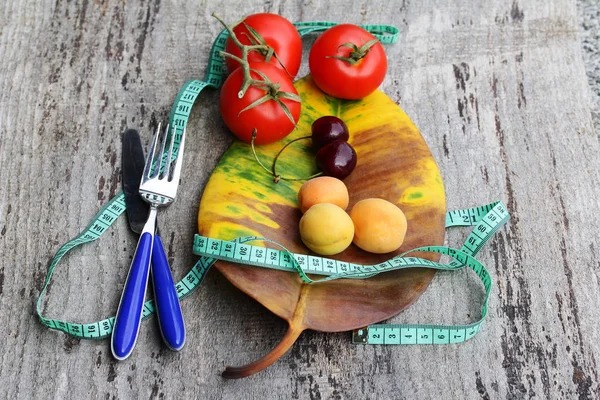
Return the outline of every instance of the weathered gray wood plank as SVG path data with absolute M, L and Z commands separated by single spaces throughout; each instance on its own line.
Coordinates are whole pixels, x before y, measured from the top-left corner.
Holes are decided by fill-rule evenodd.
M 0 247 L 0 333 L 2 398 L 145 398 L 172 397 L 225 398 L 600 398 L 600 380 L 598 376 L 600 266 L 597 200 L 600 195 L 599 146 L 590 111 L 592 102 L 583 63 L 576 4 L 571 1 L 395 1 L 347 2 L 233 1 L 224 7 L 215 1 L 176 3 L 158 1 L 47 2 L 11 0 L 0 4 Z M 120 133 L 128 126 L 140 128 L 147 143 L 152 123 L 166 119 L 176 92 L 187 79 L 203 77 L 210 45 L 221 27 L 209 14 L 216 11 L 228 22 L 255 11 L 278 12 L 292 20 L 395 24 L 401 31 L 400 43 L 386 47 L 390 60 L 389 74 L 381 88 L 411 116 L 432 149 L 445 181 L 449 210 L 504 200 L 513 218 L 479 256 L 494 277 L 489 314 L 481 333 L 467 343 L 454 346 L 383 347 L 351 345 L 349 335 L 305 332 L 289 353 L 270 368 L 251 378 L 225 382 L 219 375 L 225 365 L 245 364 L 269 352 L 285 331 L 284 323 L 234 288 L 216 272 L 209 273 L 201 288 L 182 303 L 189 333 L 185 349 L 178 354 L 163 349 L 154 318 L 145 322 L 133 357 L 124 363 L 111 359 L 108 341 L 80 341 L 41 327 L 33 309 L 51 259 L 58 247 L 79 233 L 103 204 L 120 190 Z M 99 242 L 77 249 L 58 267 L 44 308 L 50 317 L 89 323 L 114 314 L 135 243 L 122 218 Z M 164 211 L 162 227 L 176 278 L 181 278 L 195 262 L 191 248 L 201 190 L 218 158 L 232 140 L 218 116 L 217 91 L 204 93 L 190 120 L 183 182 L 176 205 Z M 466 272 L 439 274 L 421 300 L 391 322 L 462 323 L 476 319 L 482 295 L 475 277 Z M 467 231 L 448 232 L 448 245 L 459 246 Z M 307 50 L 313 39 L 304 41 Z
M 577 3 L 579 14 L 580 32 L 583 57 L 588 81 L 592 95 L 592 116 L 596 132 L 600 133 L 600 2 L 597 0 L 578 0 Z

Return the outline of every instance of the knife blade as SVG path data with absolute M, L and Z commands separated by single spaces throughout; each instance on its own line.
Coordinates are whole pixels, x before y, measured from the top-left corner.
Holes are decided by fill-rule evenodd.
M 145 164 L 145 160 L 141 141 L 137 130 L 133 129 L 129 129 L 124 133 L 122 145 L 122 169 L 123 189 L 125 197 L 126 211 L 130 228 L 135 234 L 140 234 L 149 215 L 149 204 L 145 202 L 139 194 L 139 188 Z
M 164 341 L 170 349 L 177 351 L 181 349 L 185 342 L 185 326 L 177 293 L 162 241 L 157 227 L 153 246 L 151 272 L 154 290 L 154 299 L 157 312 L 160 331 Z M 138 192 L 145 164 L 145 160 L 140 137 L 136 129 L 128 129 L 124 134 L 123 138 L 122 161 L 123 189 L 125 197 L 126 208 L 130 229 L 135 233 L 140 234 L 149 215 L 149 204 L 144 201 Z

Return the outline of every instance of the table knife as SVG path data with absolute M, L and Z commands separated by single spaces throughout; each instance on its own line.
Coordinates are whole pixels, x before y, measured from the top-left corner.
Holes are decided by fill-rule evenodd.
M 154 290 L 154 300 L 157 313 L 160 331 L 164 341 L 169 348 L 176 351 L 180 350 L 185 342 L 185 326 L 177 293 L 164 247 L 157 228 L 154 240 L 151 263 L 151 273 Z M 143 149 L 138 132 L 133 129 L 128 129 L 123 135 L 122 166 L 123 188 L 125 197 L 126 209 L 130 229 L 135 233 L 140 234 L 148 217 L 149 211 L 149 205 L 140 197 L 139 188 L 145 164 Z

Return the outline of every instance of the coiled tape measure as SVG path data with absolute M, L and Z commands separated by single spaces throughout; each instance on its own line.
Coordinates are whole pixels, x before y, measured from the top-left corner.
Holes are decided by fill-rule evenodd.
M 455 326 L 443 325 L 377 324 L 353 331 L 353 342 L 371 344 L 448 344 L 466 341 L 478 332 L 487 313 L 487 304 L 491 289 L 491 277 L 483 265 L 474 257 L 497 231 L 509 220 L 509 213 L 500 201 L 485 206 L 448 212 L 446 216 L 446 227 L 475 226 L 460 249 L 456 249 L 443 246 L 428 246 L 417 248 L 376 265 L 359 265 L 321 257 L 292 253 L 280 245 L 266 238 L 244 237 L 226 241 L 196 235 L 192 250 L 200 259 L 176 286 L 179 299 L 187 297 L 199 286 L 211 266 L 218 260 L 223 260 L 266 268 L 272 268 L 299 274 L 303 281 L 310 284 L 342 278 L 362 279 L 391 270 L 414 268 L 429 268 L 446 271 L 453 271 L 468 267 L 477 274 L 485 288 L 485 296 L 480 319 L 472 324 Z M 110 336 L 114 322 L 114 317 L 91 323 L 73 323 L 44 317 L 42 310 L 43 299 L 56 267 L 64 256 L 74 247 L 97 240 L 102 236 L 126 209 L 124 196 L 122 192 L 105 204 L 88 226 L 74 239 L 66 243 L 57 251 L 50 264 L 43 287 L 37 301 L 36 311 L 41 322 L 47 327 L 82 339 L 102 339 Z M 203 80 L 189 80 L 178 92 L 169 117 L 169 125 L 177 127 L 178 139 L 180 133 L 187 124 L 191 110 L 200 92 L 207 87 L 218 89 L 224 81 L 223 57 L 218 54 L 224 50 L 228 33 L 224 29 L 218 36 L 211 49 L 207 71 Z M 365 29 L 372 33 L 383 43 L 395 43 L 398 38 L 398 28 L 385 25 L 363 25 Z M 337 24 L 329 22 L 302 22 L 295 24 L 301 36 L 325 30 Z M 432 252 L 446 255 L 454 259 L 450 263 L 444 264 L 409 256 L 416 251 Z M 143 319 L 149 318 L 155 311 L 154 302 L 150 300 L 144 304 Z M 251 245 L 254 241 L 267 241 L 278 245 L 282 250 Z M 307 274 L 322 275 L 321 279 L 313 280 Z M 176 138 L 175 152 L 179 144 Z

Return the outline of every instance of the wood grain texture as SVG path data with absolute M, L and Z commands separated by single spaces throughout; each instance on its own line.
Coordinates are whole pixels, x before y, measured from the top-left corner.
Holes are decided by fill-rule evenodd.
M 600 2 L 597 0 L 578 0 L 577 3 L 579 13 L 580 33 L 584 63 L 592 96 L 592 101 L 591 108 L 593 121 L 597 134 L 600 134 Z
M 7 1 L 0 3 L 0 234 L 0 298 L 1 398 L 249 398 L 336 399 L 375 398 L 592 399 L 600 397 L 599 365 L 600 219 L 596 202 L 600 196 L 599 145 L 592 121 L 590 92 L 583 63 L 576 3 L 568 0 L 494 1 L 472 0 L 374 1 L 230 1 L 225 7 L 216 2 L 116 1 Z M 177 90 L 187 79 L 203 77 L 209 47 L 221 26 L 209 15 L 216 11 L 228 22 L 255 11 L 272 11 L 296 21 L 324 20 L 394 24 L 401 29 L 400 43 L 386 47 L 391 62 L 382 88 L 414 121 L 428 143 L 444 177 L 448 210 L 504 200 L 513 218 L 480 255 L 494 278 L 488 318 L 481 332 L 468 342 L 457 346 L 380 347 L 351 345 L 348 334 L 303 333 L 292 350 L 272 367 L 246 380 L 224 381 L 219 375 L 225 365 L 238 365 L 267 353 L 284 333 L 285 323 L 237 290 L 215 271 L 210 272 L 199 290 L 182 303 L 189 335 L 184 351 L 175 354 L 162 347 L 155 319 L 145 322 L 132 359 L 117 363 L 110 355 L 108 341 L 80 341 L 42 327 L 33 311 L 50 260 L 60 245 L 78 234 L 103 204 L 120 190 L 120 135 L 127 126 L 139 128 L 147 144 L 152 124 L 166 119 Z M 57 268 L 44 309 L 49 317 L 89 323 L 114 314 L 135 244 L 123 217 L 99 242 L 77 249 Z M 231 139 L 217 113 L 217 91 L 206 92 L 192 113 L 182 183 L 176 204 L 163 212 L 162 231 L 176 279 L 182 277 L 196 261 L 191 251 L 199 198 L 211 171 Z M 391 321 L 462 323 L 475 319 L 483 294 L 474 276 L 466 272 L 437 275 L 427 292 L 410 308 Z M 447 244 L 460 245 L 466 231 L 448 231 Z M 314 38 L 303 41 L 307 50 Z

